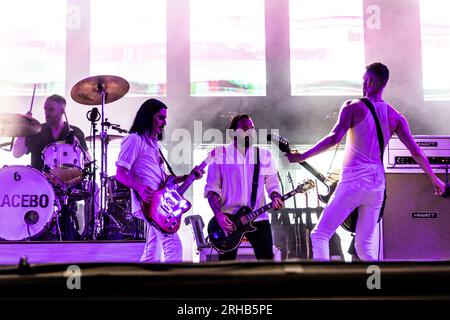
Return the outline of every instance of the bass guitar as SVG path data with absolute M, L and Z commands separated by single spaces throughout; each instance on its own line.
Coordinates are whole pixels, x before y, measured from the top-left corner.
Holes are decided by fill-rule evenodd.
M 339 181 L 338 174 L 334 173 L 327 177 L 322 174 L 316 169 L 307 162 L 301 162 L 300 164 L 315 177 L 322 183 L 327 187 L 327 193 L 323 195 L 318 195 L 319 200 L 326 205 L 328 203 L 330 198 L 334 192 L 336 188 Z M 290 153 L 291 149 L 288 140 L 284 137 L 279 135 L 273 134 L 267 134 L 267 140 L 270 141 L 275 142 L 280 150 L 285 153 Z M 346 231 L 353 232 L 355 231 L 356 222 L 357 218 L 357 211 L 353 211 L 345 221 L 341 225 Z
M 183 214 L 190 210 L 192 206 L 190 202 L 185 198 L 183 196 L 195 180 L 195 175 L 192 171 L 181 185 L 176 185 L 174 176 L 169 176 L 164 183 L 162 188 L 155 192 L 150 202 L 141 201 L 140 205 L 143 213 L 147 221 L 152 224 L 165 234 L 172 234 L 177 232 L 180 227 Z M 215 149 L 209 153 L 207 157 L 199 166 L 201 170 L 205 169 L 207 165 L 211 162 L 215 155 Z
M 217 221 L 216 217 L 213 217 L 208 224 L 208 231 L 209 239 L 213 247 L 220 253 L 228 252 L 237 248 L 240 244 L 244 235 L 249 232 L 253 232 L 257 229 L 250 224 L 259 216 L 272 208 L 272 202 L 254 211 L 250 207 L 246 206 L 241 207 L 236 213 L 227 215 L 233 223 L 232 231 L 226 232 L 221 228 Z M 295 189 L 280 198 L 284 201 L 288 199 L 296 194 L 305 192 L 315 187 L 315 184 L 313 180 L 309 180 L 299 185 Z

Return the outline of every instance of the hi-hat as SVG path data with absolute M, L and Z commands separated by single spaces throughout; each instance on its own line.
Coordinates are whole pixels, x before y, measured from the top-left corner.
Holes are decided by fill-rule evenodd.
M 0 136 L 5 137 L 21 137 L 28 136 L 39 133 L 41 130 L 41 124 L 35 119 L 31 117 L 22 114 L 8 113 L 0 113 Z
M 106 142 L 109 143 L 109 142 L 123 139 L 125 137 L 118 135 L 107 135 L 106 138 Z M 85 139 L 86 141 L 90 143 L 93 140 L 94 136 L 87 136 Z M 95 138 L 95 140 L 99 142 L 101 141 L 101 137 L 100 135 L 96 135 Z
M 129 90 L 130 86 L 127 80 L 117 76 L 109 75 L 102 75 L 98 76 L 95 76 L 84 79 L 75 84 L 71 91 L 71 96 L 74 101 L 84 105 L 102 105 L 102 91 L 106 93 L 105 98 L 105 104 L 113 102 L 123 97 Z

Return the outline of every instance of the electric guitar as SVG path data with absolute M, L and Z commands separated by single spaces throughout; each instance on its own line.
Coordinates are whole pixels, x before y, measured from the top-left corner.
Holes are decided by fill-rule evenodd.
M 164 183 L 163 187 L 154 193 L 151 201 L 149 202 L 141 201 L 140 205 L 143 213 L 147 221 L 152 224 L 165 234 L 172 234 L 177 232 L 180 227 L 183 214 L 190 210 L 192 206 L 190 202 L 182 196 L 189 188 L 195 180 L 195 175 L 192 171 L 180 186 L 175 183 L 175 176 L 169 176 Z M 211 162 L 215 155 L 215 149 L 209 153 L 207 157 L 199 166 L 201 170 L 205 169 L 207 165 Z
M 248 206 L 244 206 L 239 209 L 236 214 L 227 214 L 233 224 L 232 231 L 226 233 L 220 226 L 217 221 L 216 217 L 213 217 L 208 224 L 208 231 L 209 239 L 213 247 L 220 253 L 228 252 L 237 248 L 240 244 L 244 235 L 249 232 L 253 232 L 257 229 L 250 224 L 260 215 L 272 208 L 272 202 L 254 211 Z M 284 201 L 298 193 L 303 193 L 315 187 L 315 184 L 313 180 L 309 180 L 299 185 L 295 189 L 280 198 Z
M 334 192 L 336 188 L 339 181 L 337 173 L 333 173 L 326 177 L 308 163 L 306 162 L 301 162 L 300 164 L 322 183 L 327 187 L 327 194 L 317 196 L 322 203 L 327 204 L 330 198 Z M 286 153 L 290 153 L 291 151 L 288 140 L 282 136 L 274 134 L 267 134 L 267 140 L 269 141 L 276 142 L 278 147 L 282 152 Z M 353 211 L 349 216 L 341 225 L 344 229 L 350 232 L 354 232 L 356 224 L 357 216 L 357 212 Z

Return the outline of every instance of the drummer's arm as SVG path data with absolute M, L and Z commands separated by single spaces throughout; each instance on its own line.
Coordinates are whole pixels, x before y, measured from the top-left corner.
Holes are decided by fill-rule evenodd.
M 85 163 L 88 163 L 92 161 L 92 157 L 89 151 L 89 149 L 85 150 Z
M 26 145 L 26 137 L 17 137 L 16 136 L 15 141 L 13 148 L 13 155 L 15 158 L 19 158 L 28 153 L 28 149 Z

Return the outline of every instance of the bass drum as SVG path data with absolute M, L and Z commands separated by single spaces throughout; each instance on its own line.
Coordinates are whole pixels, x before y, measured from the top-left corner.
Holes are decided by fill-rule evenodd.
M 0 170 L 0 179 L 2 186 L 0 190 L 0 238 L 7 240 L 25 240 L 30 239 L 35 240 L 51 229 L 55 215 L 59 207 L 57 198 L 51 185 L 43 174 L 37 170 L 28 166 L 6 166 Z

